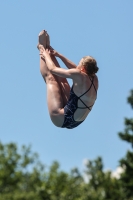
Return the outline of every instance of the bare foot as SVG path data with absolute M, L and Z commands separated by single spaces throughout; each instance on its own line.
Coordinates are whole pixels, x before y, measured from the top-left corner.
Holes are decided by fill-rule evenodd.
M 40 50 L 39 46 L 43 45 L 44 48 L 46 48 L 47 42 L 47 32 L 44 30 L 40 32 L 38 38 L 38 43 L 37 48 Z
M 48 33 L 47 32 L 46 39 L 46 47 L 49 48 L 50 46 L 50 38 Z

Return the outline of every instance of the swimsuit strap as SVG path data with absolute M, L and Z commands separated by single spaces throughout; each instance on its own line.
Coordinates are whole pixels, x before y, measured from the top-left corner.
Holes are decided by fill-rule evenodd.
M 79 98 L 82 97 L 84 94 L 86 94 L 91 88 L 92 87 L 92 84 L 93 86 L 95 85 L 93 84 L 93 79 L 95 78 L 93 77 L 92 80 L 90 79 L 91 82 L 91 84 L 88 90 L 81 95 L 79 96 Z M 89 77 L 90 78 L 90 77 Z M 95 88 L 95 87 L 94 88 Z
M 94 87 L 96 94 L 97 96 L 97 91 L 95 86 L 93 82 L 93 81 L 92 79 L 92 83 Z M 91 79 L 90 78 L 90 80 L 91 80 Z
M 84 109 L 89 108 L 87 109 L 91 110 L 91 107 L 94 105 L 89 106 L 89 107 L 84 103 L 80 97 L 81 97 L 85 94 L 91 89 L 92 85 L 93 85 L 96 93 L 97 95 L 97 91 L 95 86 L 93 82 L 94 78 L 93 76 L 92 81 L 90 77 L 89 78 L 91 82 L 91 84 L 88 90 L 78 97 L 79 99 L 86 107 L 77 107 L 80 109 Z
M 77 107 L 77 108 L 81 109 L 85 109 L 88 108 L 91 112 L 91 108 L 90 107 L 94 106 L 92 105 L 88 107 L 79 97 L 79 100 L 87 107 Z

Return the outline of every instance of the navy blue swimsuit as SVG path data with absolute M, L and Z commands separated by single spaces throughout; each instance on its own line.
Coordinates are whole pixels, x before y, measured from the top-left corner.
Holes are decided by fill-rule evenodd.
M 88 107 L 81 99 L 81 97 L 85 94 L 91 89 L 92 85 L 93 85 L 96 92 L 97 94 L 97 91 L 93 82 L 94 77 L 91 79 L 93 80 L 89 79 L 91 80 L 91 84 L 88 90 L 84 93 L 78 97 L 74 92 L 73 89 L 73 85 L 70 91 L 70 96 L 68 101 L 65 107 L 64 108 L 64 113 L 65 117 L 64 122 L 62 128 L 66 128 L 71 129 L 76 127 L 84 121 L 85 120 L 81 121 L 75 121 L 74 118 L 74 114 L 77 109 L 84 109 L 88 108 L 91 112 L 91 107 L 94 105 L 92 105 Z M 78 100 L 79 100 L 86 106 L 84 107 L 78 107 Z

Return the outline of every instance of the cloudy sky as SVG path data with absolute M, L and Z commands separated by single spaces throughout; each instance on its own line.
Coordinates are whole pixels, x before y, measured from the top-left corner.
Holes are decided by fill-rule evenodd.
M 62 169 L 68 171 L 74 167 L 77 167 L 82 170 L 83 166 L 83 161 L 87 159 L 91 160 L 101 156 L 103 159 L 105 169 L 115 170 L 118 165 L 119 159 L 123 157 L 130 146 L 119 139 L 117 133 L 124 130 L 124 117 L 132 117 L 132 111 L 126 100 L 128 95 L 133 86 L 133 28 L 133 0 L 101 0 L 72 0 L 55 0 L 41 0 L 35 1 L 29 0 L 17 1 L 13 0 L 9 1 L 1 1 L 0 6 L 1 10 L 0 15 L 0 22 L 1 26 L 0 37 L 0 129 L 0 139 L 2 143 L 16 142 L 18 146 L 31 144 L 33 152 L 38 152 L 41 161 L 48 166 L 55 160 L 59 162 Z M 51 45 L 58 51 L 77 64 L 82 57 L 86 55 L 91 55 L 96 58 L 99 68 L 98 76 L 99 78 L 99 88 L 97 101 L 92 111 L 86 120 L 78 127 L 71 130 L 58 128 L 54 126 L 49 118 L 46 99 L 46 87 L 39 71 L 39 53 L 36 48 L 38 34 L 42 29 L 46 29 L 50 35 L 51 41 Z M 64 67 L 62 63 L 59 64 Z

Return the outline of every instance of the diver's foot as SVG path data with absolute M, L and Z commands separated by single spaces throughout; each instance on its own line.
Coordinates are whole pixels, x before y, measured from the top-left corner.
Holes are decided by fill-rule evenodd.
M 46 48 L 47 42 L 47 32 L 44 30 L 42 30 L 39 34 L 38 39 L 38 43 L 37 47 L 39 50 L 39 46 L 42 45 L 43 45 L 44 48 Z
M 48 32 L 46 35 L 46 48 L 49 48 L 50 46 L 50 38 Z

